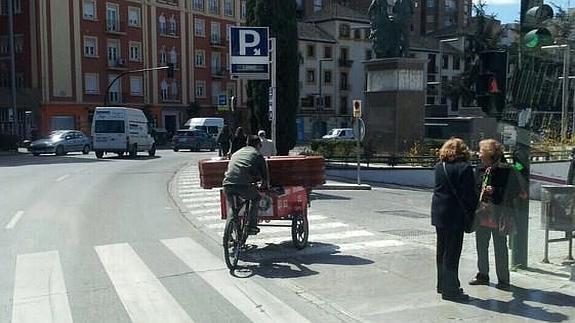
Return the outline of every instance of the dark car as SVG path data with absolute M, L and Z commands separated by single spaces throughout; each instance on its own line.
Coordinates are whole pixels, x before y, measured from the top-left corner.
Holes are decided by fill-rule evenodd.
M 211 151 L 215 151 L 216 147 L 217 147 L 215 139 L 206 132 L 199 130 L 191 130 L 187 129 L 185 130 L 178 130 L 172 139 L 173 143 L 173 150 L 177 152 L 178 150 L 183 149 L 189 149 L 193 151 L 198 151 L 202 149 L 208 149 Z
M 83 134 L 82 132 L 74 130 L 58 130 L 50 133 L 49 137 L 36 140 L 30 143 L 28 150 L 35 156 L 42 154 L 50 154 L 63 155 L 69 152 L 81 152 L 84 154 L 88 154 L 91 149 L 91 143 L 90 138 Z

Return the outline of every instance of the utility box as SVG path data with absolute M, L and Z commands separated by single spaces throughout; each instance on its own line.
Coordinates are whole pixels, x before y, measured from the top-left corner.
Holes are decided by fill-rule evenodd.
M 557 186 L 543 185 L 541 189 L 541 224 L 542 228 L 551 231 L 559 231 L 570 232 L 575 231 L 575 186 L 571 185 Z

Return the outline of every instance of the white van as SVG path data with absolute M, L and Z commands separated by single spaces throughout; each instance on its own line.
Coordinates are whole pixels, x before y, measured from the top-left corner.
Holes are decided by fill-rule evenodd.
M 224 125 L 224 119 L 216 117 L 203 117 L 201 118 L 192 118 L 188 120 L 184 125 L 190 129 L 196 129 L 205 131 L 212 136 L 217 137 L 221 132 Z
M 148 130 L 148 120 L 142 111 L 138 109 L 119 107 L 97 107 L 94 114 L 91 131 L 93 143 L 93 148 L 97 158 L 102 158 L 105 153 L 109 152 L 116 153 L 121 156 L 125 153 L 129 153 L 130 157 L 135 157 L 137 152 L 148 151 L 149 156 L 154 156 L 156 149 L 155 142 Z
M 322 137 L 324 139 L 354 139 L 354 132 L 352 128 L 335 128 L 330 130 L 330 132 Z

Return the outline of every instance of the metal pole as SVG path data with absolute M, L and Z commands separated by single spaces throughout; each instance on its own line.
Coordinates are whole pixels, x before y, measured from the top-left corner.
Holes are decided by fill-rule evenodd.
M 563 73 L 562 94 L 562 110 L 561 135 L 561 139 L 563 142 L 566 138 L 567 129 L 568 121 L 567 116 L 568 94 L 568 88 L 569 58 L 570 46 L 566 45 L 564 49 Z
M 271 83 L 273 99 L 272 108 L 272 122 L 271 126 L 272 130 L 272 135 L 271 133 L 273 144 L 277 147 L 277 116 L 276 109 L 277 111 L 276 85 L 277 87 L 276 80 L 276 63 L 277 55 L 276 38 L 270 38 L 271 50 L 272 54 L 271 69 Z
M 443 47 L 443 43 L 440 39 L 439 44 L 439 62 L 438 81 L 438 92 L 439 100 L 438 104 L 441 105 L 442 93 L 442 59 L 443 53 L 442 55 Z
M 18 135 L 17 127 L 18 125 L 18 116 L 16 104 L 16 82 L 15 59 L 15 52 L 14 29 L 14 14 L 13 1 L 11 0 L 7 0 L 8 6 L 8 29 L 10 49 L 10 62 L 11 84 L 11 99 L 12 121 L 12 135 Z
M 360 139 L 361 125 L 360 127 L 361 118 L 356 118 L 356 126 L 357 130 L 355 136 L 356 134 L 356 144 L 357 164 L 357 185 L 361 185 L 361 181 L 360 170 L 361 169 L 360 162 Z
M 319 91 L 318 90 L 319 96 L 319 109 L 322 110 L 323 106 L 322 87 L 321 81 L 322 79 L 322 59 L 320 59 L 319 62 L 319 71 L 318 75 Z

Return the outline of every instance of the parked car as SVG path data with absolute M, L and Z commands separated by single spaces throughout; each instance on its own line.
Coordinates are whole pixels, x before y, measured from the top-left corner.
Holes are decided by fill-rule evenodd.
M 217 147 L 216 140 L 206 132 L 201 130 L 195 130 L 183 129 L 177 131 L 173 138 L 173 150 L 177 152 L 181 149 L 189 149 L 193 151 L 198 151 L 202 149 L 208 149 L 211 151 L 215 151 L 216 147 Z
M 192 118 L 188 120 L 184 125 L 191 130 L 201 130 L 206 131 L 210 135 L 215 138 L 220 134 L 223 128 L 224 124 L 224 119 L 217 117 L 202 117 L 198 118 Z
M 38 156 L 41 154 L 49 154 L 53 153 L 59 156 L 67 153 L 68 152 L 81 152 L 84 154 L 88 154 L 91 149 L 91 139 L 82 133 L 82 132 L 74 130 L 59 130 L 51 132 L 49 136 L 46 138 L 36 140 L 30 143 L 28 149 L 34 156 Z
M 335 128 L 330 130 L 330 132 L 322 137 L 324 139 L 354 139 L 354 133 L 352 128 Z

